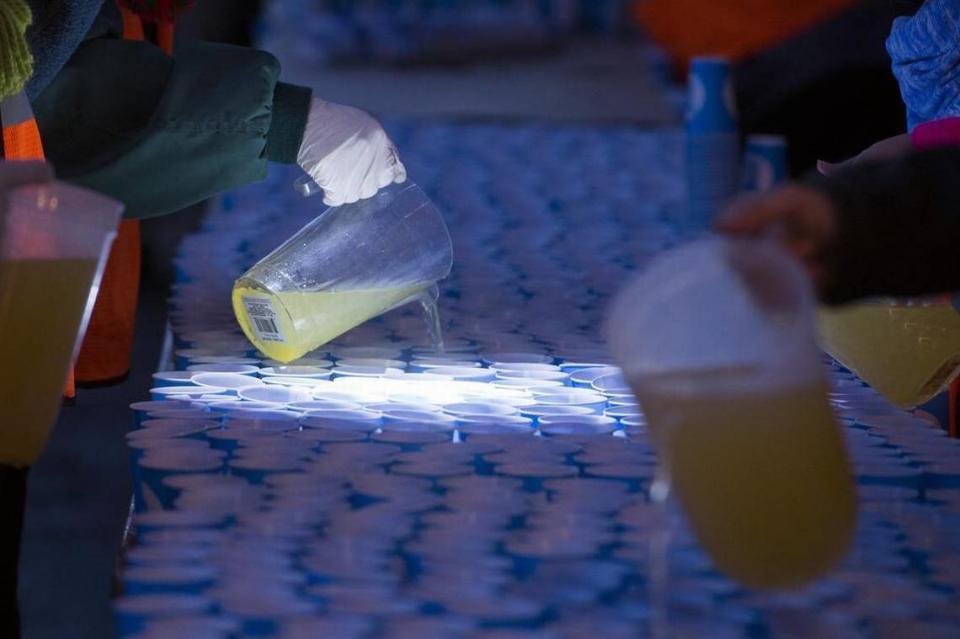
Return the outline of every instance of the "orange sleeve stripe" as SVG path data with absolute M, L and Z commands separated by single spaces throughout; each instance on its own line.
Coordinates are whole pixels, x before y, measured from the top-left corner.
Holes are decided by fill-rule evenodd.
M 4 127 L 2 132 L 4 156 L 7 159 L 15 159 L 24 160 L 45 158 L 37 124 L 34 118 L 14 125 Z
M 145 36 L 143 28 L 143 24 L 139 16 L 131 10 L 121 6 L 120 9 L 123 21 L 123 38 L 127 40 L 144 40 Z

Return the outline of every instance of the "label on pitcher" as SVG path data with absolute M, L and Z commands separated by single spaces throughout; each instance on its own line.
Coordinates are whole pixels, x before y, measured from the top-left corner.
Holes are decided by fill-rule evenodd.
M 250 320 L 250 327 L 256 332 L 259 341 L 285 343 L 286 341 L 277 320 L 277 314 L 270 299 L 244 296 L 243 301 L 246 312 Z

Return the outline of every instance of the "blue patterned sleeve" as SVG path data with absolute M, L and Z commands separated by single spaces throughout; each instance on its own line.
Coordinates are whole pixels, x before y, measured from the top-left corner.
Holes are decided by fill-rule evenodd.
M 914 16 L 896 18 L 886 44 L 907 110 L 908 127 L 911 131 L 919 123 L 951 116 L 960 116 L 960 0 L 927 0 Z

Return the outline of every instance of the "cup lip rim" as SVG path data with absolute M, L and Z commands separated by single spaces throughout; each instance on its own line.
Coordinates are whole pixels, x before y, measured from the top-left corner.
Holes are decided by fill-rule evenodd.
M 30 209 L 30 218 L 35 219 L 44 216 L 57 215 L 63 222 L 73 225 L 81 225 L 88 229 L 93 222 L 102 230 L 115 231 L 125 207 L 123 203 L 94 190 L 57 180 L 53 180 L 47 183 L 25 184 L 12 189 L 9 194 L 10 210 L 14 210 L 16 204 Z M 42 192 L 54 196 L 58 200 L 63 199 L 90 207 L 81 212 L 72 212 L 68 215 L 58 215 L 59 203 L 55 204 L 55 209 L 36 206 L 36 196 Z
M 333 369 L 329 368 L 314 366 L 281 366 L 279 367 L 272 366 L 260 368 L 258 374 L 261 378 L 266 377 L 278 377 L 307 378 L 316 377 L 320 379 L 328 377 L 332 374 Z M 294 368 L 315 369 L 309 372 L 287 373 L 280 373 L 276 372 L 278 368 Z
M 185 385 L 167 386 L 157 386 L 149 389 L 149 394 L 168 395 L 186 395 L 191 396 L 199 394 L 215 394 L 218 392 L 224 392 L 228 390 L 221 387 L 198 385 Z M 157 402 L 163 400 L 153 400 Z

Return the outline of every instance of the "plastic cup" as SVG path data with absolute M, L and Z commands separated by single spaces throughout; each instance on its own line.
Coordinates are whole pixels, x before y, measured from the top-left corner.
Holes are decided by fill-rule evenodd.
M 128 442 L 143 439 L 182 437 L 190 437 L 201 438 L 204 432 L 216 425 L 214 421 L 192 419 L 188 420 L 178 420 L 166 419 L 164 420 L 145 420 L 142 424 L 153 422 L 149 428 L 142 428 L 129 431 L 125 436 Z
M 545 415 L 538 418 L 542 430 L 544 425 L 550 424 L 571 423 L 575 423 L 610 427 L 611 431 L 616 428 L 617 422 L 616 418 L 600 415 L 593 414 L 589 415 Z
M 501 378 L 493 382 L 492 385 L 497 388 L 510 389 L 512 390 L 519 389 L 531 390 L 552 388 L 557 389 L 562 389 L 564 385 L 563 381 L 546 379 L 516 378 L 508 378 L 510 379 Z
M 166 386 L 180 386 L 192 384 L 192 373 L 188 371 L 164 371 L 155 373 L 151 376 L 154 381 L 154 385 L 159 387 Z
M 206 560 L 210 554 L 210 548 L 202 544 L 188 544 L 161 542 L 155 543 L 140 543 L 128 549 L 125 554 L 126 563 L 131 566 L 148 565 L 153 566 L 174 563 L 183 563 L 200 562 Z
M 241 476 L 255 484 L 261 484 L 266 476 L 270 474 L 296 472 L 302 470 L 306 464 L 299 456 L 281 451 L 267 452 L 252 456 L 236 457 L 229 462 L 229 468 L 231 473 Z
M 195 615 L 209 612 L 213 606 L 213 602 L 207 597 L 200 595 L 172 594 L 123 596 L 114 601 L 113 606 L 116 615 L 117 635 L 121 637 L 132 636 L 142 631 L 148 621 Z
M 146 622 L 145 633 L 138 639 L 165 639 L 169 637 L 189 637 L 193 639 L 228 639 L 238 633 L 240 628 L 239 622 L 230 618 L 219 616 L 197 615 L 199 616 L 187 616 L 170 619 L 160 619 Z
M 599 393 L 585 389 L 568 387 L 555 389 L 532 389 L 531 392 L 536 403 L 542 405 L 557 405 L 590 407 L 594 412 L 600 412 L 606 404 L 606 398 Z
M 723 572 L 752 587 L 785 587 L 803 584 L 831 569 L 851 545 L 856 522 L 856 497 L 842 433 L 826 398 L 827 387 L 814 334 L 813 297 L 809 279 L 794 260 L 772 241 L 709 239 L 691 243 L 660 256 L 629 285 L 614 304 L 608 325 L 611 348 L 643 407 L 653 439 L 674 480 L 678 495 L 698 538 Z M 715 504 L 724 504 L 724 517 L 716 516 Z M 703 331 L 703 317 L 710 317 L 711 331 Z
M 238 396 L 245 400 L 281 406 L 297 402 L 310 401 L 313 397 L 309 389 L 303 388 L 272 385 L 262 385 L 258 386 L 248 386 L 237 391 Z
M 0 374 L 0 404 L 4 410 L 4 427 L 0 432 L 0 462 L 20 466 L 31 465 L 45 445 L 59 410 L 64 381 L 80 345 L 95 301 L 104 267 L 123 207 L 119 202 L 85 189 L 54 181 L 41 185 L 20 187 L 8 193 L 8 205 L 0 213 L 0 290 L 3 296 L 0 312 L 0 356 L 7 365 Z
M 151 451 L 139 459 L 138 467 L 142 478 L 143 510 L 172 509 L 178 492 L 164 483 L 165 478 L 183 474 L 202 473 L 220 473 L 223 469 L 223 452 L 212 450 L 202 451 L 187 451 L 166 450 L 162 451 Z
M 469 368 L 477 368 L 481 367 L 481 363 L 477 361 L 473 361 L 456 359 L 413 359 L 409 365 L 410 372 L 429 372 L 433 369 L 446 367 Z
M 620 372 L 608 375 L 604 375 L 593 380 L 590 385 L 594 389 L 609 397 L 611 396 L 632 397 L 633 393 L 627 381 Z
M 576 387 L 591 387 L 592 382 L 597 379 L 606 375 L 615 374 L 620 372 L 618 368 L 609 366 L 586 368 L 574 371 L 570 373 L 570 380 L 572 385 Z
M 497 379 L 522 379 L 545 380 L 556 381 L 564 383 L 568 380 L 569 375 L 557 369 L 551 370 L 526 370 L 504 369 L 495 368 Z
M 181 398 L 186 401 L 196 399 L 208 394 L 215 394 L 226 389 L 207 386 L 201 386 L 197 385 L 189 386 L 177 386 L 155 387 L 150 389 L 151 397 L 154 401 L 158 401 L 173 397 Z
M 457 420 L 453 416 L 433 411 L 393 410 L 383 412 L 383 419 L 385 426 L 389 423 L 399 423 L 408 422 L 427 423 L 437 425 L 444 425 L 448 430 L 452 429 Z
M 377 424 L 382 420 L 383 415 L 380 411 L 376 411 L 364 409 L 327 409 L 323 410 L 310 410 L 305 412 L 303 416 L 309 418 L 311 424 L 316 424 L 320 420 L 343 421 L 356 421 Z
M 547 355 L 535 353 L 513 352 L 491 352 L 482 354 L 482 361 L 491 367 L 500 364 L 533 363 L 549 364 L 553 363 L 554 358 Z
M 495 363 L 489 367 L 496 372 L 515 371 L 513 372 L 528 371 L 560 372 L 562 370 L 560 366 L 554 364 L 540 363 L 530 363 L 521 362 L 517 363 Z
M 514 415 L 518 413 L 517 408 L 510 405 L 491 402 L 463 402 L 459 403 L 449 404 L 443 406 L 443 411 L 455 417 L 482 417 L 492 415 Z
M 336 363 L 337 367 L 356 366 L 363 366 L 404 369 L 408 366 L 405 361 L 396 359 L 372 358 L 353 357 L 340 359 Z
M 268 367 L 260 369 L 259 373 L 261 377 L 267 378 L 272 377 L 293 377 L 309 379 L 328 379 L 331 375 L 331 370 L 324 368 L 313 366 L 281 366 L 277 367 Z
M 228 373 L 245 375 L 250 376 L 256 376 L 260 368 L 250 364 L 194 364 L 186 367 L 186 371 L 200 373 L 208 372 L 213 373 Z
M 305 366 L 321 368 L 328 368 L 332 366 L 333 362 L 326 358 L 327 353 L 322 353 L 323 357 L 318 356 L 314 357 L 302 357 L 286 363 L 271 359 L 266 359 L 261 363 L 265 367 L 270 367 L 274 368 L 288 366 Z
M 625 417 L 642 417 L 643 415 L 639 405 L 628 405 L 624 406 L 607 407 L 604 411 L 604 415 L 618 419 Z
M 404 373 L 403 368 L 398 368 L 379 366 L 360 365 L 348 366 L 341 366 L 339 364 L 332 370 L 334 377 L 361 377 L 372 378 L 387 377 L 399 375 Z
M 382 431 L 371 436 L 374 441 L 416 446 L 426 444 L 433 444 L 451 441 L 452 432 L 448 424 L 433 422 L 416 422 L 395 421 L 384 423 Z M 442 464 L 442 460 L 435 460 Z
M 539 430 L 544 436 L 553 437 L 564 437 L 575 438 L 584 436 L 611 435 L 616 429 L 616 421 L 603 422 L 567 421 L 557 420 L 544 423 L 541 419 Z
M 752 134 L 747 136 L 743 156 L 743 191 L 766 191 L 789 178 L 787 156 L 787 141 L 784 136 Z
M 457 419 L 458 429 L 462 426 L 485 423 L 490 424 L 506 425 L 529 428 L 533 431 L 533 420 L 528 417 L 517 415 L 488 415 L 486 416 L 462 416 Z
M 365 405 L 365 408 L 382 412 L 396 410 L 414 410 L 436 412 L 441 412 L 443 408 L 439 405 L 422 401 L 415 396 L 410 398 L 410 401 L 392 399 L 386 402 L 379 402 Z
M 533 436 L 535 432 L 530 423 L 526 424 L 491 421 L 477 421 L 473 422 L 460 422 L 457 426 L 457 430 L 462 441 L 483 441 L 483 436 L 504 435 L 518 435 Z
M 323 378 L 313 377 L 303 378 L 299 377 L 279 376 L 269 376 L 261 378 L 264 384 L 274 386 L 293 387 L 302 389 L 311 392 L 315 389 L 318 384 L 326 382 Z
M 448 275 L 452 265 L 452 243 L 442 216 L 419 187 L 409 182 L 383 189 L 372 198 L 326 210 L 239 278 L 234 286 L 233 303 L 236 316 L 247 337 L 265 354 L 282 362 L 296 359 L 352 328 L 390 309 L 422 297 L 435 283 Z
M 331 350 L 331 355 L 339 360 L 359 358 L 390 359 L 399 359 L 402 354 L 402 349 L 391 346 L 338 346 Z
M 215 388 L 220 390 L 208 392 L 218 392 L 229 391 L 236 392 L 240 389 L 252 386 L 257 386 L 262 385 L 261 381 L 248 375 L 232 373 L 202 373 L 195 373 L 192 378 L 193 383 L 200 386 Z
M 216 582 L 217 572 L 208 565 L 193 563 L 188 564 L 169 562 L 163 565 L 137 566 L 126 567 L 122 574 L 125 595 L 131 596 L 166 593 L 185 594 L 201 594 Z
M 183 410 L 188 411 L 194 409 L 195 405 L 175 400 L 152 400 L 148 401 L 130 403 L 129 407 L 134 413 L 134 427 L 139 427 L 140 423 L 145 419 L 147 414 L 151 412 L 160 410 L 169 411 Z
M 353 402 L 314 399 L 316 400 L 308 400 L 300 402 L 293 402 L 287 405 L 287 409 L 299 412 L 306 413 L 310 411 L 333 410 L 359 410 L 363 408 L 361 404 Z M 370 406 L 375 410 L 381 410 L 376 406 Z
M 175 355 L 175 361 L 178 368 L 188 368 L 193 365 L 214 364 L 256 365 L 260 365 L 260 360 L 256 358 L 252 357 L 238 355 L 234 356 L 224 355 L 198 355 L 191 357 L 179 357 Z
M 260 410 L 247 412 L 242 410 L 232 411 L 224 416 L 224 425 L 231 428 L 239 428 L 241 423 L 245 427 L 270 430 L 287 430 L 294 427 L 301 414 L 292 411 L 280 410 Z
M 532 418 L 537 419 L 547 416 L 564 416 L 568 417 L 582 415 L 590 415 L 595 414 L 594 409 L 588 406 L 570 405 L 548 405 L 534 404 L 525 406 L 521 408 L 521 415 Z

